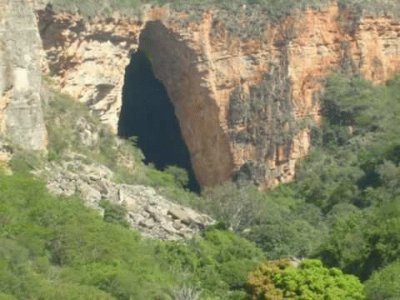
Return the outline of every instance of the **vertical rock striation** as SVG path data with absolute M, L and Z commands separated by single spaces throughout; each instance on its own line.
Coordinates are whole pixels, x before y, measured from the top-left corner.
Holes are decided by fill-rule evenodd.
M 152 63 L 155 74 L 164 84 L 175 107 L 175 113 L 180 123 L 181 132 L 190 152 L 192 164 L 197 178 L 201 186 L 213 185 L 228 180 L 231 176 L 233 160 L 228 137 L 221 123 L 218 96 L 215 84 L 215 70 L 208 60 L 207 53 L 200 53 L 192 48 L 190 44 L 180 38 L 179 34 L 171 31 L 159 21 L 150 21 L 141 33 L 140 47 L 149 57 Z
M 331 71 L 342 70 L 355 74 L 360 73 L 376 83 L 382 83 L 400 71 L 400 21 L 389 16 L 361 16 L 332 3 L 323 9 L 298 12 L 277 21 L 271 22 L 262 13 L 251 11 L 245 6 L 233 16 L 216 10 L 193 12 L 177 12 L 166 8 L 155 8 L 145 11 L 142 23 L 124 18 L 97 19 L 87 22 L 75 15 L 41 13 L 41 31 L 51 72 L 62 88 L 100 113 L 104 122 L 116 127 L 121 104 L 122 81 L 130 52 L 140 48 L 151 60 L 156 77 L 162 81 L 174 105 L 184 139 L 188 147 L 196 177 L 202 186 L 215 185 L 233 177 L 249 179 L 264 187 L 271 187 L 294 178 L 296 161 L 309 153 L 310 135 L 306 125 L 308 121 L 318 121 L 320 116 L 318 97 L 322 86 L 321 82 Z
M 25 0 L 3 0 L 0 5 L 0 135 L 4 138 L 9 140 L 22 148 L 30 150 L 42 150 L 46 149 L 47 139 L 46 131 L 43 119 L 40 94 L 41 90 L 41 71 L 40 67 L 41 51 L 41 43 L 38 28 L 31 1 Z

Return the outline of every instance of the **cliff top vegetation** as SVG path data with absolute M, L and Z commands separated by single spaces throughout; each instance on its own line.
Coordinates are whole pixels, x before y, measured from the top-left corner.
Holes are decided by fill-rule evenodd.
M 112 0 L 102 1 L 99 6 L 99 1 L 93 0 L 52 0 L 50 3 L 57 9 L 77 11 L 87 16 L 105 15 L 110 16 L 113 12 L 117 11 L 129 16 L 140 16 L 142 10 L 145 5 L 171 5 L 175 10 L 182 11 L 193 11 L 194 6 L 198 15 L 204 9 L 214 8 L 232 11 L 236 11 L 245 8 L 249 11 L 254 9 L 261 10 L 265 17 L 273 20 L 287 15 L 296 10 L 310 8 L 320 9 L 333 1 L 329 0 L 288 0 L 284 1 L 270 0 Z M 338 0 L 339 7 L 350 8 L 356 13 L 362 15 L 364 12 L 378 14 L 396 14 L 399 10 L 399 2 L 395 0 Z

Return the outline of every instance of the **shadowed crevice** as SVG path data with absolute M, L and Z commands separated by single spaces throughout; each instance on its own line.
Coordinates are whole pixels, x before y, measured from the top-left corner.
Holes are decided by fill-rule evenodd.
M 199 192 L 199 186 L 195 178 L 190 159 L 190 155 L 182 137 L 178 121 L 175 114 L 173 105 L 169 98 L 165 88 L 161 82 L 154 76 L 151 63 L 145 54 L 140 50 L 135 53 L 132 56 L 130 65 L 126 68 L 125 80 L 123 90 L 123 102 L 118 127 L 118 133 L 120 137 L 127 138 L 137 136 L 137 144 L 145 156 L 145 163 L 152 163 L 157 169 L 162 170 L 168 166 L 177 166 L 186 170 L 189 176 L 189 183 L 188 188 L 193 191 Z

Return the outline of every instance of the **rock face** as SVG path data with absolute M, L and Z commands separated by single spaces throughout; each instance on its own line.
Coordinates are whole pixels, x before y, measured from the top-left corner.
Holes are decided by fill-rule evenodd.
M 47 143 L 47 136 L 42 113 L 40 92 L 41 90 L 41 72 L 40 68 L 41 52 L 41 43 L 36 20 L 31 2 L 27 0 L 3 0 L 0 5 L 0 136 L 25 149 L 30 150 L 45 150 Z M 2 156 L 0 153 L 0 161 Z
M 255 17 L 244 7 L 233 16 L 223 19 L 220 12 L 211 10 L 198 13 L 197 18 L 183 12 L 174 12 L 165 7 L 146 10 L 142 23 L 120 18 L 101 19 L 85 22 L 78 16 L 41 11 L 41 31 L 50 71 L 62 89 L 90 105 L 94 111 L 99 112 L 103 120 L 116 128 L 121 104 L 121 91 L 123 82 L 124 68 L 128 63 L 130 52 L 138 48 L 147 53 L 152 62 L 155 75 L 163 82 L 174 105 L 184 139 L 189 149 L 194 170 L 199 183 L 203 186 L 215 185 L 233 177 L 249 179 L 263 187 L 271 187 L 294 178 L 296 161 L 308 153 L 310 142 L 310 135 L 306 125 L 308 121 L 318 121 L 320 113 L 318 98 L 321 88 L 321 80 L 331 71 L 340 69 L 352 73 L 360 73 L 377 83 L 381 83 L 400 71 L 400 22 L 390 17 L 358 16 L 350 11 L 340 9 L 338 5 L 332 4 L 323 9 L 299 12 L 275 22 L 263 21 L 263 15 Z M 234 25 L 228 24 L 230 19 L 236 20 Z
M 103 122 L 110 125 L 116 133 L 120 109 L 122 105 L 122 90 L 124 82 L 125 69 L 130 60 L 129 54 L 137 48 L 139 31 L 141 27 L 140 23 L 130 20 L 121 21 L 112 19 L 105 20 L 101 19 L 90 22 L 86 22 L 78 15 L 64 13 L 56 14 L 49 10 L 41 10 L 39 14 L 39 27 L 47 60 L 43 67 L 48 74 L 59 83 L 61 90 L 82 102 L 87 103 L 90 108 L 98 114 Z
M 43 177 L 47 180 L 47 188 L 53 193 L 60 196 L 70 196 L 77 194 L 83 199 L 87 206 L 102 210 L 98 203 L 102 200 L 107 200 L 113 203 L 124 205 L 128 211 L 127 218 L 132 227 L 138 230 L 145 236 L 158 239 L 171 240 L 188 239 L 209 225 L 215 223 L 209 216 L 199 213 L 191 209 L 171 202 L 160 195 L 152 188 L 138 185 L 117 184 L 112 181 L 113 172 L 104 166 L 84 163 L 85 158 L 78 155 L 71 155 L 70 160 L 59 163 L 55 163 L 51 164 L 37 174 Z

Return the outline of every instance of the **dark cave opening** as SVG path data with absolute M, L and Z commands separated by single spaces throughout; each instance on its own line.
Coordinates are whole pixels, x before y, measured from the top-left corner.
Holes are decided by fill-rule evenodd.
M 164 86 L 155 76 L 153 72 L 151 63 L 143 51 L 140 50 L 132 55 L 130 63 L 126 69 L 123 91 L 123 100 L 118 127 L 118 135 L 123 138 L 128 138 L 133 136 L 137 137 L 137 145 L 144 154 L 146 164 L 152 163 L 159 170 L 163 170 L 168 166 L 176 166 L 184 169 L 187 171 L 189 178 L 188 188 L 192 191 L 199 192 L 200 188 L 193 171 L 190 159 L 190 155 L 181 133 L 178 120 L 175 114 L 174 108 Z

